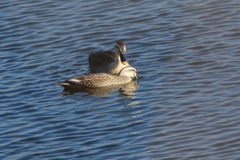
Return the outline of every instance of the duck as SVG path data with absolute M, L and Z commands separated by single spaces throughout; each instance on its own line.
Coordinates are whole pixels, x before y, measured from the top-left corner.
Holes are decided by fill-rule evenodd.
M 127 67 L 122 68 L 119 73 L 118 75 L 114 75 L 107 73 L 92 73 L 85 75 L 74 77 L 62 82 L 57 83 L 55 84 L 61 85 L 65 88 L 93 88 L 104 87 L 108 86 L 125 84 L 137 79 L 137 72 L 135 68 L 130 66 L 125 66 Z
M 117 41 L 115 44 L 114 48 L 114 52 L 112 51 L 99 51 L 90 53 L 88 57 L 90 72 L 93 73 L 110 73 L 108 74 L 118 75 L 121 70 L 125 67 L 130 66 L 130 65 L 126 60 L 124 55 L 126 52 L 126 48 L 125 44 L 121 41 Z

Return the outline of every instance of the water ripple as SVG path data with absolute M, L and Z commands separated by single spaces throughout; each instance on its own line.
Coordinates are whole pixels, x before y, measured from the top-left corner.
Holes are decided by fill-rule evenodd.
M 0 103 L 1 108 L 0 113 L 1 159 L 140 159 L 237 159 L 239 148 L 239 103 L 239 53 L 240 49 L 238 39 L 240 33 L 239 26 L 239 2 L 235 0 L 231 1 L 216 0 L 204 1 L 125 1 L 93 1 L 65 2 L 42 0 L 44 1 L 29 1 L 3 0 L 0 4 L 1 13 L 0 24 L 0 64 L 1 68 Z M 122 86 L 111 89 L 100 89 L 93 92 L 67 91 L 54 84 L 70 77 L 89 73 L 87 57 L 88 52 L 100 50 L 112 50 L 116 40 L 125 41 L 127 48 L 126 58 L 132 66 L 136 67 L 139 77 L 138 84 Z

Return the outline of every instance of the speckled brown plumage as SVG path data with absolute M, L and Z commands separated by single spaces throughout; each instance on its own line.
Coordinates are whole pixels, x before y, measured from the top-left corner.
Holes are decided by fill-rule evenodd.
M 72 87 L 87 87 L 91 88 L 98 87 L 102 87 L 111 85 L 122 84 L 126 83 L 131 81 L 131 78 L 129 77 L 124 76 L 120 77 L 118 76 L 112 75 L 105 73 L 91 73 L 93 74 L 84 75 L 72 78 L 66 81 L 58 83 L 61 85 L 65 83 L 70 85 L 66 85 L 64 86 Z
M 86 75 L 84 75 L 68 79 L 67 81 L 56 83 L 65 87 L 75 88 L 90 87 L 88 88 L 102 87 L 114 85 L 124 84 L 130 82 L 131 82 L 132 79 L 137 78 L 137 76 L 136 69 L 132 67 L 129 66 L 124 68 L 120 71 L 118 76 L 106 73 L 93 73 Z
M 137 80 L 134 80 L 128 83 L 115 85 L 114 85 L 102 87 L 91 88 L 87 87 L 80 87 L 77 85 L 76 85 L 73 87 L 64 87 L 64 91 L 69 93 L 64 93 L 64 95 L 74 94 L 75 93 L 86 92 L 90 95 L 92 95 L 107 94 L 109 92 L 118 90 L 122 93 L 120 94 L 128 95 L 132 95 L 135 93 L 131 92 L 135 90 L 139 87 L 138 86 Z

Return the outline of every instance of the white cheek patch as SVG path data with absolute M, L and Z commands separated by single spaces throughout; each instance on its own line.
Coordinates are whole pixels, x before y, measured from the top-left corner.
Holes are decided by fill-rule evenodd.
M 67 81 L 76 82 L 80 82 L 82 81 L 74 78 L 70 79 Z

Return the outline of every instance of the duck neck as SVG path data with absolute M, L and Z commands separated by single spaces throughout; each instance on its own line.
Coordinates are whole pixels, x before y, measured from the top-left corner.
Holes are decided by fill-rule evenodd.
M 114 68 L 112 69 L 114 70 L 110 71 L 111 74 L 118 75 L 118 74 L 120 71 L 124 66 L 121 62 L 121 59 L 119 55 L 117 54 L 119 53 L 115 53 L 115 57 L 117 57 L 117 59 L 112 63 L 110 68 Z

